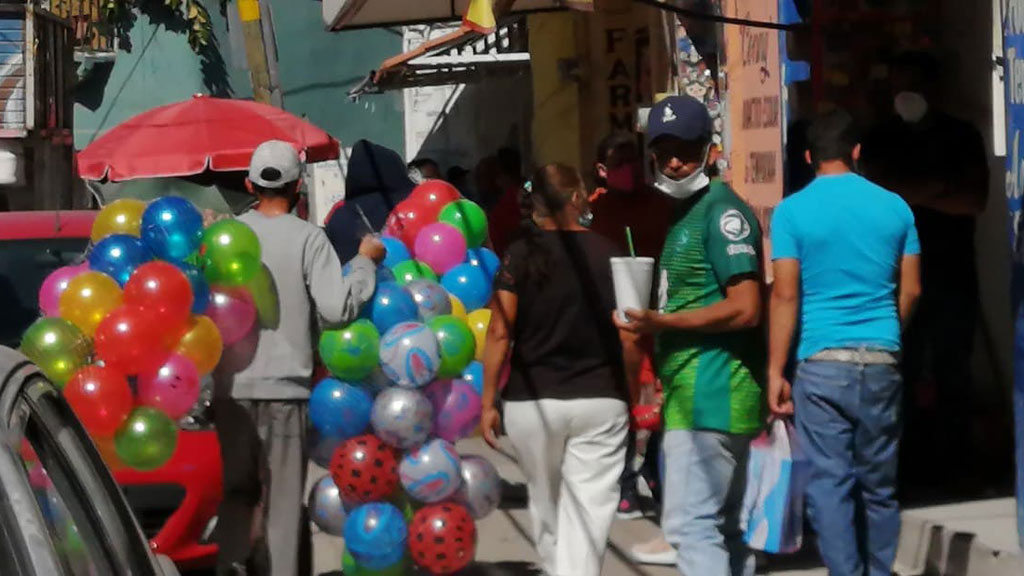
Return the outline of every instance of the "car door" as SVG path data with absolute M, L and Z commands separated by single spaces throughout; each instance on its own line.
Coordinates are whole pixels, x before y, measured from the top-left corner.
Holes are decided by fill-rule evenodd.
M 21 462 L 19 479 L 6 467 L 16 494 L 21 494 L 26 483 L 31 498 L 20 498 L 19 524 L 24 528 L 29 556 L 37 555 L 43 563 L 49 552 L 56 567 L 27 574 L 64 574 L 69 576 L 118 575 L 163 576 L 163 570 L 151 552 L 120 491 L 90 440 L 57 389 L 23 356 L 12 350 L 0 347 L 0 430 L 6 438 L 6 447 L 17 446 Z M 0 473 L 4 468 L 3 455 L 0 453 Z

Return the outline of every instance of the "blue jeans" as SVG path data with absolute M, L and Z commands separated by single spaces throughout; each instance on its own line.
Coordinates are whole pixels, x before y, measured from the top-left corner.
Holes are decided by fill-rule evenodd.
M 818 546 L 825 565 L 832 576 L 891 576 L 900 528 L 899 506 L 896 497 L 898 447 L 901 428 L 902 379 L 897 366 L 810 361 L 798 365 L 793 389 L 797 433 L 812 468 L 806 494 L 810 520 L 818 534 Z
M 754 558 L 744 542 L 740 522 L 740 514 L 745 490 L 747 461 L 751 436 L 730 434 L 714 431 L 668 430 L 663 435 L 662 529 L 667 541 L 678 551 L 677 567 L 684 576 L 753 576 L 755 567 Z

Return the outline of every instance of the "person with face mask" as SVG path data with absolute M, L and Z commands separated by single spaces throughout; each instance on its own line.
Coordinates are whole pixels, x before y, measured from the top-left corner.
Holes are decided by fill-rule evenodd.
M 253 152 L 246 186 L 257 198 L 257 206 L 237 218 L 251 228 L 261 243 L 263 264 L 276 294 L 276 319 L 260 318 L 260 326 L 237 345 L 227 348 L 214 376 L 214 417 L 223 460 L 224 490 L 217 529 L 219 548 L 217 574 L 298 575 L 302 561 L 302 532 L 310 527 L 303 513 L 307 463 L 306 428 L 316 334 L 320 324 L 335 328 L 356 319 L 362 307 L 374 294 L 376 268 L 386 255 L 383 244 L 373 236 L 364 237 L 346 275 L 342 276 L 342 266 L 324 231 L 292 214 L 301 182 L 301 161 L 291 143 L 268 140 Z
M 589 211 L 583 179 L 574 168 L 552 163 L 537 170 L 530 187 L 535 229 L 509 246 L 495 280 L 492 313 L 485 350 L 481 426 L 486 442 L 498 449 L 496 435 L 502 420 L 527 482 L 533 538 L 543 572 L 551 576 L 599 576 L 619 494 L 618 480 L 623 469 L 630 402 L 635 402 L 638 361 L 637 337 L 617 331 L 610 318 L 615 307 L 610 258 L 623 254 L 614 243 L 588 230 L 581 223 Z M 502 393 L 504 415 L 500 415 L 497 405 L 499 375 L 509 354 L 512 360 L 509 380 Z
M 936 102 L 940 67 L 937 61 L 926 53 L 915 52 L 898 55 L 890 69 L 894 113 L 865 139 L 861 163 L 865 177 L 898 194 L 913 208 L 921 246 L 921 271 L 923 292 L 917 314 L 905 333 L 903 373 L 908 392 L 905 396 L 906 421 L 903 457 L 906 483 L 933 485 L 935 477 L 946 477 L 945 471 L 950 464 L 961 470 L 978 470 L 971 460 L 977 451 L 971 437 L 972 359 L 977 327 L 979 303 L 977 268 L 974 237 L 977 216 L 985 209 L 989 190 L 989 173 L 984 141 L 977 128 L 941 110 Z M 953 489 L 971 491 L 972 474 L 955 474 Z
M 762 305 L 761 230 L 750 208 L 722 181 L 708 176 L 712 121 L 704 104 L 690 96 L 671 96 L 651 108 L 646 135 L 654 167 L 654 187 L 674 201 L 674 217 L 659 263 L 659 310 L 625 310 L 626 321 L 614 318 L 620 330 L 656 335 L 655 365 L 663 387 L 663 475 L 661 527 L 669 543 L 676 549 L 676 564 L 682 575 L 745 576 L 754 574 L 754 559 L 743 540 L 740 520 L 750 440 L 762 428 L 762 387 L 765 358 L 763 337 L 759 329 Z

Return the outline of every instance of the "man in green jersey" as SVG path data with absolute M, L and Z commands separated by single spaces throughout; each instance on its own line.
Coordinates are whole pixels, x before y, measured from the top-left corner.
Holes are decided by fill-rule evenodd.
M 668 541 L 676 548 L 678 569 L 686 576 L 744 576 L 754 574 L 753 558 L 743 541 L 740 520 L 750 439 L 761 427 L 763 369 L 765 356 L 763 338 L 757 329 L 761 318 L 761 231 L 750 209 L 725 183 L 707 177 L 713 123 L 704 104 L 688 96 L 673 96 L 659 102 L 651 109 L 646 136 L 654 164 L 654 187 L 674 199 L 676 213 L 664 245 L 659 272 L 659 310 L 626 310 L 627 322 L 617 322 L 622 329 L 656 334 L 656 366 L 664 388 L 664 470 L 662 526 Z

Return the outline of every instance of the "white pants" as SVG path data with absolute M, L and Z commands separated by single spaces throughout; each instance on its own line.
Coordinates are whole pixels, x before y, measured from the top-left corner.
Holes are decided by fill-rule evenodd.
M 628 425 L 627 407 L 624 402 L 612 399 L 544 400 L 505 402 L 504 407 L 505 428 L 517 454 L 518 462 L 527 480 L 534 543 L 544 571 L 550 576 L 596 576 L 600 574 L 608 537 L 620 494 L 619 479 L 624 466 Z

